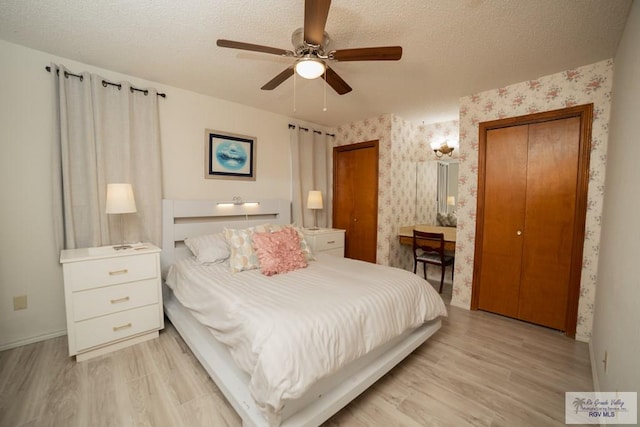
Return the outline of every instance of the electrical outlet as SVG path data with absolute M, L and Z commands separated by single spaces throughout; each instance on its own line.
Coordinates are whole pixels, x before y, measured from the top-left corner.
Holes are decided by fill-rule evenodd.
M 13 305 L 14 311 L 17 310 L 27 309 L 28 304 L 27 303 L 27 297 L 26 295 L 22 295 L 20 296 L 15 296 L 13 299 Z

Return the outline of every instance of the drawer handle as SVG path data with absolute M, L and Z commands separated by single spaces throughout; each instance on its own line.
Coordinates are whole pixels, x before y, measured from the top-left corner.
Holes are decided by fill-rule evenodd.
M 124 329 L 132 327 L 132 323 L 127 323 L 127 324 L 119 326 L 115 326 L 112 328 L 114 332 Z
M 111 276 L 117 275 L 126 274 L 128 273 L 128 269 L 121 269 L 123 270 L 110 271 L 109 274 Z
M 112 299 L 110 300 L 111 304 L 115 304 L 125 302 L 130 300 L 130 298 L 131 297 L 127 296 L 125 297 L 124 297 L 116 299 Z
M 333 241 L 328 241 L 327 244 L 334 244 L 335 242 L 335 240 L 331 240 Z

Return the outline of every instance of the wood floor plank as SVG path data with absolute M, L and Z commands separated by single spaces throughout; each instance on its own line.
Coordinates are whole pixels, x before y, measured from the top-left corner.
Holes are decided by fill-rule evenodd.
M 139 425 L 163 427 L 174 427 L 183 425 L 179 403 L 171 398 L 171 393 L 158 374 L 152 374 L 129 381 L 127 385 L 129 394 L 134 410 L 134 425 Z
M 587 345 L 570 339 L 553 330 L 481 311 L 469 311 L 448 305 L 449 317 L 444 319 L 441 330 L 368 390 L 322 425 L 326 427 L 415 426 L 564 426 L 564 391 L 592 391 L 590 359 Z M 67 355 L 66 336 L 0 352 L 0 427 L 59 426 L 169 426 L 173 427 L 242 426 L 241 420 L 191 352 L 168 320 L 159 338 L 79 363 Z M 448 303 L 452 289 L 446 285 L 443 296 Z
M 205 395 L 192 400 L 181 405 L 182 416 L 184 425 L 187 426 L 212 427 L 232 427 L 239 426 L 243 423 L 240 418 L 230 405 L 229 406 L 221 395 Z

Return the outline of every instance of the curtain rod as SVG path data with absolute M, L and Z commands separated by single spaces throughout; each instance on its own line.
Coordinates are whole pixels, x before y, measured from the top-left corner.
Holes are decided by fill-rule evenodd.
M 309 129 L 298 125 L 299 126 L 297 126 L 293 124 L 288 124 L 288 128 L 290 129 L 298 127 L 299 129 L 304 131 L 308 133 Z M 314 133 L 321 134 L 324 132 L 317 130 L 313 130 L 315 129 L 312 130 Z M 325 131 L 325 135 L 333 137 L 335 137 L 335 134 L 326 133 Z
M 109 85 L 119 87 L 117 88 L 121 90 L 122 84 L 114 83 L 104 80 L 102 80 L 103 87 L 107 87 Z M 83 81 L 83 76 L 81 75 L 70 73 L 65 70 L 64 74 L 67 79 L 70 76 L 76 77 Z M 130 89 L 131 92 L 135 91 L 142 92 L 146 95 L 150 92 L 146 89 L 141 89 L 131 86 Z M 166 99 L 166 94 L 158 92 L 156 95 Z M 45 68 L 47 72 L 51 72 L 51 66 L 46 66 Z M 59 68 L 55 73 L 59 74 Z

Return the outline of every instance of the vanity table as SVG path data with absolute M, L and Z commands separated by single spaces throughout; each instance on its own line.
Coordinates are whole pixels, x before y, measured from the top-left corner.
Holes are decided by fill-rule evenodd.
M 412 246 L 413 242 L 413 231 L 414 229 L 419 231 L 435 233 L 443 233 L 445 242 L 445 250 L 455 252 L 456 236 L 456 227 L 447 227 L 423 224 L 418 225 L 404 226 L 400 227 L 399 234 L 400 243 L 407 245 Z

